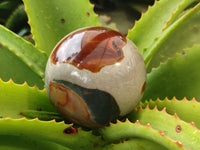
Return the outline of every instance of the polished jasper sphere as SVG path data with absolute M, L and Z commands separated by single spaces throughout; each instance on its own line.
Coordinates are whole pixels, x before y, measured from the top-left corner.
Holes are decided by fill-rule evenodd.
M 89 27 L 74 31 L 63 38 L 56 46 L 53 50 L 48 60 L 45 75 L 45 84 L 50 100 L 57 110 L 66 118 L 81 125 L 89 127 L 98 127 L 106 125 L 111 121 L 132 111 L 142 97 L 145 88 L 146 80 L 146 74 L 145 65 L 143 59 L 135 45 L 128 39 L 120 33 L 111 29 L 103 27 Z

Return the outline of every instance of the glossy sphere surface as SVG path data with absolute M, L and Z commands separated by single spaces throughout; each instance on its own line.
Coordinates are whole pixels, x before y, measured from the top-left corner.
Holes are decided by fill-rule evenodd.
M 57 46 L 54 50 L 51 56 L 51 60 L 53 64 L 60 63 L 69 63 L 80 69 L 85 69 L 89 70 L 93 72 L 99 72 L 101 68 L 107 65 L 111 65 L 122 60 L 124 56 L 123 55 L 122 47 L 126 44 L 126 38 L 120 33 L 113 30 L 111 30 L 107 28 L 91 27 L 92 28 L 83 29 L 68 35 Z M 68 51 L 65 50 L 68 49 Z
M 89 27 L 72 32 L 62 39 L 55 47 L 50 56 L 46 67 L 45 80 L 46 88 L 52 103 L 63 116 L 81 125 L 91 127 L 96 127 L 108 124 L 111 120 L 115 120 L 117 117 L 122 116 L 130 112 L 136 106 L 143 94 L 146 82 L 146 71 L 144 62 L 135 45 L 128 39 L 120 33 L 111 29 L 102 27 Z

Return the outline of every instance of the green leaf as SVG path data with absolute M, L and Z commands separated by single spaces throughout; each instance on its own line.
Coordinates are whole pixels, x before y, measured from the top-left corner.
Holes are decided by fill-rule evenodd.
M 171 99 L 166 98 L 163 100 L 158 99 L 154 101 L 150 100 L 151 101 L 140 102 L 140 105 L 139 103 L 138 108 L 142 106 L 142 108 L 144 108 L 148 107 L 151 109 L 157 107 L 159 111 L 160 110 L 166 109 L 166 112 L 172 115 L 177 114 L 180 119 L 189 123 L 194 122 L 196 126 L 200 129 L 200 119 L 199 121 L 200 115 L 200 103 L 198 102 L 194 99 L 190 100 L 190 101 L 185 98 L 181 100 L 178 100 L 174 97 L 175 98 Z
M 0 3 L 0 24 L 5 24 L 5 23 L 7 19 L 14 10 L 17 6 L 18 8 L 18 4 L 19 6 L 21 2 L 20 0 L 1 0 Z
M 153 142 L 149 140 L 138 138 L 132 138 L 134 139 L 124 140 L 120 140 L 122 141 L 116 144 L 112 144 L 106 147 L 105 149 L 112 150 L 168 150 L 167 148 L 157 143 Z
M 61 145 L 56 144 L 51 142 L 38 140 L 39 139 L 34 139 L 21 136 L 7 136 L 3 135 L 5 136 L 0 136 L 0 149 L 5 150 L 71 150 Z
M 17 118 L 22 118 L 21 112 L 24 110 L 47 111 L 52 112 L 56 112 L 56 111 L 50 102 L 50 101 L 47 95 L 46 90 L 39 90 L 38 88 L 34 87 L 29 87 L 26 83 L 22 85 L 19 85 L 14 83 L 10 80 L 9 82 L 4 82 L 0 80 L 0 104 L 1 102 L 0 109 L 0 116 L 4 118 L 8 117 Z
M 5 27 L 11 30 L 16 33 L 20 33 L 20 30 L 24 29 L 28 29 L 28 27 L 27 20 L 28 20 L 26 12 L 24 10 L 24 5 L 20 5 L 16 10 L 12 12 L 12 16 L 11 14 L 10 16 L 6 22 L 5 25 Z M 25 34 L 26 33 L 27 35 L 27 32 L 23 33 Z M 19 35 L 22 36 L 24 35 Z
M 160 1 L 155 1 L 155 4 L 147 10 L 149 11 L 143 15 L 142 15 L 141 19 L 137 22 L 136 23 L 132 30 L 130 30 L 127 36 L 127 37 L 135 43 L 141 53 L 143 53 L 143 49 L 146 48 L 147 48 L 151 45 L 153 41 L 162 31 L 167 25 L 167 24 L 170 19 L 173 21 L 180 12 L 189 5 L 196 0 L 162 0 Z
M 90 3 L 89 0 L 56 0 L 58 1 L 52 0 L 45 1 L 37 0 L 24 0 L 25 7 L 27 12 L 32 31 L 36 44 L 38 48 L 43 50 L 50 54 L 52 50 L 55 46 L 59 40 L 60 40 L 67 34 L 71 32 L 76 29 L 88 26 L 96 26 L 100 25 L 97 20 L 97 16 L 93 11 L 93 7 Z
M 116 124 L 112 124 L 108 127 L 101 130 L 103 138 L 107 141 L 112 142 L 110 141 L 114 141 L 116 142 L 122 140 L 138 138 L 141 139 L 149 140 L 149 141 L 157 143 L 168 149 L 179 150 L 184 149 L 184 147 L 183 146 L 179 146 L 174 140 L 170 138 L 165 135 L 164 136 L 158 131 L 150 127 L 150 125 L 145 126 L 140 124 L 138 120 L 134 123 L 131 122 L 127 120 L 128 121 L 123 122 L 119 122 Z M 160 150 L 158 149 L 157 149 L 155 150 Z
M 200 35 L 198 31 L 200 27 L 200 2 L 199 5 L 190 10 L 184 15 L 165 30 L 163 34 L 156 40 L 155 41 L 149 49 L 148 48 L 145 54 L 144 53 L 144 58 L 146 63 L 148 67 L 146 72 L 150 72 L 153 67 L 157 67 L 160 63 L 166 61 L 168 57 L 170 57 L 174 56 L 176 52 L 181 52 L 184 48 L 193 46 L 193 44 L 200 44 Z M 149 63 L 150 60 L 150 65 Z
M 80 128 L 73 128 L 71 124 L 65 124 L 62 122 L 56 123 L 58 122 L 52 121 L 40 121 L 36 119 L 32 120 L 22 119 L 13 120 L 13 119 L 8 118 L 6 119 L 0 119 L 0 135 L 3 136 L 3 135 L 10 136 L 19 136 L 19 137 L 42 141 L 47 142 L 52 142 L 66 147 L 75 150 L 90 150 L 95 148 L 95 150 L 102 150 L 102 146 L 105 145 L 105 141 L 102 140 L 100 136 L 93 135 L 91 131 L 85 131 Z
M 200 56 L 200 45 L 196 45 L 191 48 L 188 49 L 179 54 L 175 57 L 168 60 L 166 63 L 162 64 L 157 68 L 147 75 L 147 84 L 146 89 L 144 93 L 143 100 L 147 100 L 152 99 L 154 100 L 158 98 L 163 99 L 167 97 L 170 99 L 175 96 L 178 99 L 182 99 L 185 97 L 188 99 L 196 98 L 198 102 L 200 99 L 200 68 L 199 70 L 200 66 L 199 60 Z
M 200 130 L 193 124 L 187 123 L 181 120 L 177 116 L 177 115 L 172 116 L 168 114 L 165 110 L 159 111 L 155 108 L 156 109 L 150 110 L 148 107 L 144 109 L 140 108 L 140 109 L 136 111 L 131 113 L 128 117 L 131 121 L 139 120 L 142 125 L 148 125 L 152 127 L 154 129 L 160 132 L 160 134 L 164 137 L 166 136 L 172 139 L 181 147 L 185 147 L 185 149 L 191 150 L 200 149 L 200 142 L 199 144 L 200 138 Z
M 48 121 L 55 119 L 57 122 L 60 121 L 67 120 L 62 117 L 61 116 L 59 113 L 54 112 L 50 112 L 38 110 L 24 110 L 21 112 L 21 116 L 22 115 L 29 119 L 33 119 L 38 118 L 39 120 Z
M 26 41 L 22 38 L 12 32 L 6 28 L 1 25 L 0 26 L 0 44 L 4 46 L 13 51 L 13 52 L 16 56 L 20 57 L 23 62 L 30 67 L 33 71 L 39 75 L 39 76 L 44 77 L 44 73 L 47 60 L 47 55 L 43 52 L 37 49 L 30 43 Z
M 21 84 L 25 82 L 25 81 L 29 84 L 27 85 L 33 86 L 35 85 L 42 89 L 44 88 L 44 82 L 43 82 L 41 77 L 32 70 L 30 66 L 29 66 L 23 62 L 21 57 L 17 56 L 13 51 L 14 50 L 9 49 L 9 48 L 2 45 L 0 47 L 0 78 L 5 81 L 7 81 L 12 78 L 15 83 Z

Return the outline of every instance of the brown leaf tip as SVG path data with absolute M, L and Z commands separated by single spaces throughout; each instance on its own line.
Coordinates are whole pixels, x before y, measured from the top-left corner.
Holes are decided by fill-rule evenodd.
M 175 113 L 174 116 L 175 118 L 179 119 L 178 115 Z
M 150 128 L 151 128 L 150 122 L 149 124 L 148 122 L 146 126 Z
M 183 147 L 182 143 L 179 141 L 177 141 L 174 143 L 181 147 Z
M 136 120 L 135 124 L 136 124 L 140 125 L 139 120 Z
M 197 127 L 196 126 L 194 122 L 190 122 L 190 123 L 193 127 Z
M 165 136 L 164 132 L 163 131 L 159 131 L 159 132 L 161 136 Z

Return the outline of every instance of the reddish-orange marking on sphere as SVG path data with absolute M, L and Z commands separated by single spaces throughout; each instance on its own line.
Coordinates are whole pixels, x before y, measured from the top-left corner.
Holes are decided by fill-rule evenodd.
M 80 69 L 86 69 L 91 71 L 92 72 L 99 72 L 101 68 L 107 65 L 111 65 L 122 60 L 124 56 L 122 49 L 125 46 L 126 42 L 126 37 L 120 33 L 111 29 L 102 27 L 91 27 L 79 30 L 78 30 L 70 34 L 63 39 L 55 48 L 51 56 L 51 62 L 55 64 L 58 63 L 67 63 L 71 64 Z
M 142 87 L 141 94 L 143 94 L 145 90 L 146 86 L 146 81 L 145 81 Z
M 70 114 L 77 113 L 77 111 L 81 112 L 80 115 L 81 115 L 85 116 L 83 117 L 89 119 L 90 117 L 88 110 L 87 111 L 87 106 L 80 96 L 78 95 L 70 89 L 61 84 L 59 84 L 54 82 L 50 82 L 49 85 L 49 94 L 50 98 L 56 100 L 58 107 L 62 108 L 67 107 L 68 111 L 70 111 L 69 115 Z
M 64 86 L 64 85 L 53 82 L 50 82 L 49 85 L 49 98 L 50 96 L 51 101 L 56 108 L 64 117 L 73 121 L 79 123 L 83 125 L 88 125 L 88 124 L 92 126 L 97 126 L 97 124 L 95 122 L 91 120 L 90 115 L 88 111 L 87 105 L 81 97 L 73 91 L 67 87 Z

